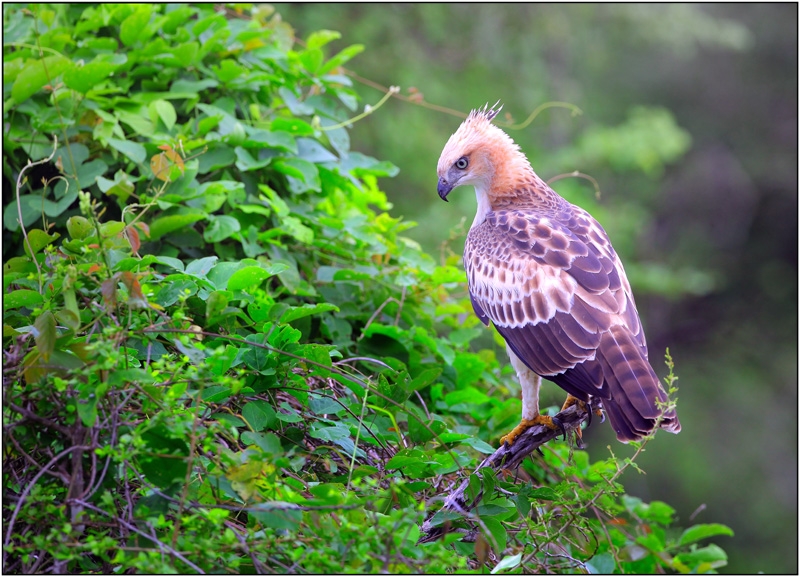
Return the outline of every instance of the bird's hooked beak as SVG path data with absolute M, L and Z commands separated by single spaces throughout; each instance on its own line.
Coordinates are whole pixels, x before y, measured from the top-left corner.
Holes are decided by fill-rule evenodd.
M 438 181 L 437 192 L 441 199 L 447 202 L 447 195 L 452 191 L 453 187 L 444 177 L 440 177 Z

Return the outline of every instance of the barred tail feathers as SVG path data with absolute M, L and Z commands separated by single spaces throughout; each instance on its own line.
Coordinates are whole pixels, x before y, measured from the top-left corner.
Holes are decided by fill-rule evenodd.
M 603 335 L 596 358 L 601 364 L 608 389 L 608 397 L 603 398 L 603 405 L 618 439 L 623 442 L 638 440 L 652 432 L 662 412 L 657 406 L 656 401 L 663 403 L 667 401 L 667 396 L 646 357 L 646 353 L 625 327 L 615 326 Z M 660 427 L 672 433 L 678 433 L 681 428 L 676 413 L 673 409 L 665 415 L 661 422 Z

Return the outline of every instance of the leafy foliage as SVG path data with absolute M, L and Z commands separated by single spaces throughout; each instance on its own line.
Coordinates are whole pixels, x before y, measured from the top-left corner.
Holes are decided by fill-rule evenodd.
M 440 522 L 476 531 L 470 543 L 457 531 L 436 542 L 417 545 L 421 520 L 437 510 L 437 496 L 474 466 L 519 416 L 519 400 L 495 349 L 469 350 L 483 330 L 472 314 L 456 256 L 438 264 L 401 233 L 414 225 L 392 217 L 377 178 L 396 175 L 396 166 L 351 150 L 348 127 L 359 103 L 341 66 L 362 50 L 357 44 L 330 55 L 325 46 L 340 35 L 323 29 L 296 43 L 290 26 L 266 8 L 237 6 L 220 11 L 211 5 L 37 5 L 4 7 L 4 171 L 13 195 L 4 206 L 4 485 L 4 570 L 11 572 L 316 572 L 588 571 L 599 572 L 710 571 L 726 562 L 722 549 L 698 541 L 731 532 L 719 524 L 677 529 L 671 506 L 626 496 L 616 477 L 634 461 L 615 457 L 591 465 L 585 453 L 558 442 L 519 469 L 528 483 L 518 483 L 514 473 L 472 475 L 471 490 L 482 503 L 468 519 L 442 515 Z

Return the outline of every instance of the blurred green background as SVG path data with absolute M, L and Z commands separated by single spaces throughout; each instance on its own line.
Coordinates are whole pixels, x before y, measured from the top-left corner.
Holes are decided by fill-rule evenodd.
M 648 474 L 627 473 L 623 481 L 631 495 L 666 501 L 677 509 L 681 524 L 718 521 L 732 527 L 736 537 L 717 541 L 731 557 L 726 573 L 797 573 L 797 357 L 798 152 L 797 147 L 797 4 L 646 5 L 642 4 L 458 5 L 274 4 L 301 39 L 317 29 L 335 29 L 344 35 L 332 49 L 359 42 L 367 48 L 347 68 L 374 83 L 400 86 L 402 95 L 463 112 L 500 99 L 513 122 L 522 122 L 535 107 L 552 100 L 576 104 L 584 114 L 574 117 L 567 108 L 547 108 L 527 129 L 509 130 L 544 180 L 577 170 L 597 180 L 601 196 L 589 180 L 565 177 L 552 184 L 563 196 L 591 211 L 606 228 L 628 271 L 647 333 L 653 365 L 661 376 L 667 374 L 661 359 L 668 346 L 677 365 L 681 435 L 660 434 L 639 461 Z M 443 145 L 461 121 L 459 117 L 393 98 L 373 115 L 355 125 L 350 135 L 359 150 L 397 164 L 401 174 L 380 184 L 394 204 L 392 213 L 420 223 L 407 234 L 438 258 L 461 253 L 465 231 L 474 216 L 475 200 L 470 189 L 459 189 L 446 205 L 436 197 L 436 164 Z M 593 455 L 624 454 L 630 449 L 613 441 L 610 427 L 594 425 L 585 436 Z M 356 80 L 363 103 L 376 103 L 383 93 Z M 547 385 L 542 404 L 560 404 L 564 393 Z

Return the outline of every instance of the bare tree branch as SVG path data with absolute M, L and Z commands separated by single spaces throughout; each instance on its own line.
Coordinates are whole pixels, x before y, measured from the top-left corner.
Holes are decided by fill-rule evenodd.
M 489 467 L 497 471 L 501 469 L 516 469 L 526 457 L 545 443 L 561 435 L 561 431 L 551 429 L 543 425 L 538 425 L 529 429 L 520 435 L 511 446 L 504 444 L 496 451 L 481 462 L 475 470 L 475 474 L 483 468 Z M 475 499 L 473 503 L 468 503 L 464 494 L 469 484 L 469 478 L 462 480 L 459 486 L 445 497 L 444 503 L 440 511 L 453 511 L 461 513 L 469 513 L 481 499 Z M 567 432 L 578 428 L 591 414 L 577 403 L 556 415 Z M 417 543 L 422 543 L 434 541 L 446 533 L 447 529 L 442 525 L 432 526 L 431 522 L 434 515 L 430 515 L 422 525 L 422 535 Z

